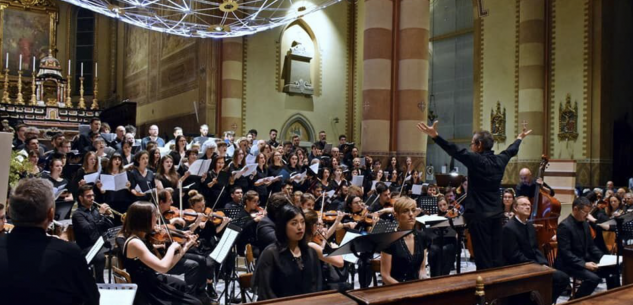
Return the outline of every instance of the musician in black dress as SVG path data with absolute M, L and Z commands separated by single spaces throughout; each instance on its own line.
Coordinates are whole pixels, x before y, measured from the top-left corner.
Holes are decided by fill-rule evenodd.
M 128 176 L 131 186 L 130 186 L 132 195 L 134 195 L 136 200 L 142 200 L 147 201 L 151 200 L 152 196 L 148 191 L 152 189 L 156 188 L 155 177 L 154 172 L 148 169 L 149 159 L 149 153 L 143 150 L 135 154 L 134 159 L 134 168 L 130 171 Z
M 606 267 L 598 267 L 598 263 L 604 254 L 594 244 L 590 232 L 589 225 L 586 220 L 591 208 L 591 203 L 586 197 L 579 197 L 573 201 L 571 214 L 559 224 L 557 231 L 558 249 L 558 254 L 555 266 L 560 270 L 573 277 L 582 281 L 582 283 L 576 292 L 575 297 L 580 298 L 591 294 L 602 280 L 602 278 L 606 278 L 607 288 L 610 289 L 620 286 L 620 280 L 617 275 L 617 271 L 614 266 Z
M 532 209 L 530 201 L 527 197 L 522 196 L 517 198 L 513 203 L 513 216 L 504 227 L 502 232 L 503 250 L 504 261 L 506 265 L 520 264 L 530 262 L 548 266 L 549 264 L 546 258 L 537 246 L 536 231 L 533 224 L 528 221 Z M 556 270 L 553 277 L 552 298 L 554 303 L 569 284 L 569 276 L 562 271 Z
M 436 143 L 452 157 L 464 164 L 468 169 L 469 188 L 467 196 L 463 203 L 465 207 L 464 217 L 467 223 L 473 243 L 477 270 L 481 270 L 501 266 L 503 264 L 501 244 L 501 233 L 503 212 L 499 190 L 505 169 L 508 163 L 518 152 L 522 139 L 532 132 L 525 129 L 518 135 L 517 140 L 504 151 L 496 155 L 492 150 L 494 139 L 491 133 L 487 131 L 479 131 L 474 134 L 470 145 L 471 151 L 461 149 L 456 145 L 445 140 L 437 132 L 437 120 L 431 127 L 422 122 L 417 125 L 419 130 L 433 138 Z
M 456 257 L 455 251 L 457 242 L 455 230 L 450 227 L 443 228 L 435 228 L 431 230 L 435 235 L 430 246 L 429 253 L 429 261 L 431 277 L 450 274 L 450 272 L 454 265 Z M 449 206 L 445 197 L 439 196 L 437 201 L 438 211 L 438 216 L 446 216 L 449 210 Z M 439 231 L 443 229 L 443 233 Z
M 416 203 L 413 199 L 406 197 L 400 197 L 395 200 L 394 207 L 394 215 L 398 223 L 398 230 L 413 230 L 412 233 L 400 239 L 393 243 L 386 249 L 381 252 L 381 274 L 384 285 L 389 285 L 424 278 L 426 278 L 425 260 L 426 252 L 428 248 L 429 240 L 425 233 L 414 228 L 415 227 Z
M 286 205 L 281 208 L 276 218 L 276 230 L 277 242 L 267 247 L 261 254 L 256 267 L 253 278 L 253 285 L 259 300 L 265 300 L 321 291 L 322 285 L 320 265 L 316 251 L 309 247 L 305 238 L 305 217 L 300 209 L 292 205 Z

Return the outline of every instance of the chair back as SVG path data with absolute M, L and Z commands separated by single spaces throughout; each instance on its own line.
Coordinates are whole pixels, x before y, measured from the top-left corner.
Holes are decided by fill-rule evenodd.
M 118 284 L 130 284 L 132 283 L 130 275 L 125 271 L 114 266 L 112 266 L 113 274 L 114 278 L 114 282 Z
M 552 268 L 557 257 L 557 242 L 548 242 L 550 243 L 545 243 L 543 246 L 543 250 L 544 254 L 548 261 L 548 265 Z

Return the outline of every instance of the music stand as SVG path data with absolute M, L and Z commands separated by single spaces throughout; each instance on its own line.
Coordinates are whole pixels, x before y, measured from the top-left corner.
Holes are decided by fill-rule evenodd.
M 438 214 L 437 199 L 437 197 L 429 196 L 422 196 L 418 198 L 418 204 L 419 208 L 420 208 L 428 214 Z
M 115 249 L 117 249 L 116 244 L 116 236 L 120 230 L 121 230 L 122 226 L 117 226 L 115 227 L 109 228 L 104 235 L 105 241 L 110 244 L 110 245 L 108 253 L 108 263 L 110 266 L 108 274 L 109 283 L 110 282 L 112 281 L 112 259 L 116 254 Z
M 54 219 L 56 220 L 60 220 L 69 219 L 71 210 L 74 204 L 74 202 L 68 201 L 56 201 L 55 204 L 55 214 Z
M 243 209 L 241 208 L 225 208 L 223 211 L 226 216 L 227 217 L 231 219 L 230 224 L 233 224 L 240 227 L 243 227 L 247 220 L 247 219 L 238 216 L 240 215 Z
M 234 224 L 230 223 L 226 228 L 224 233 L 213 252 L 208 256 L 220 264 L 220 270 L 222 270 L 225 264 L 229 263 L 231 264 L 235 264 L 236 252 L 236 242 L 242 230 L 242 228 Z M 224 294 L 225 297 L 225 304 L 229 304 L 235 297 L 235 286 L 238 282 L 239 279 L 236 270 L 238 266 L 233 266 L 230 273 L 224 278 L 225 284 L 225 289 L 218 297 L 220 300 Z M 229 257 L 233 258 L 233 262 L 227 261 L 228 256 Z M 230 256 L 229 253 L 233 253 Z M 232 289 L 230 288 L 232 283 Z
M 382 219 L 380 219 L 374 226 L 370 234 L 377 234 L 389 232 L 393 232 L 397 231 L 398 226 L 398 222 L 397 221 L 393 221 Z
M 359 236 L 344 244 L 329 254 L 324 254 L 324 256 L 335 256 L 347 254 L 352 254 L 360 259 L 358 261 L 359 269 L 359 279 L 362 288 L 368 287 L 369 283 L 366 282 L 366 276 L 361 275 L 361 271 L 364 274 L 367 270 L 371 270 L 371 260 L 374 254 L 383 250 L 390 246 L 394 242 L 411 233 L 412 229 L 407 231 L 400 231 L 384 233 L 371 234 Z

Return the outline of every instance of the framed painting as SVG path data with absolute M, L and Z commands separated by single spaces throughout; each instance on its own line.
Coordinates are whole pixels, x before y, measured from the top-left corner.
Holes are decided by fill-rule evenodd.
M 19 67 L 19 58 L 22 54 L 22 70 L 24 70 L 23 76 L 30 77 L 33 70 L 33 56 L 36 56 L 36 69 L 39 64 L 39 60 L 48 55 L 49 50 L 55 51 L 56 47 L 56 27 L 58 19 L 58 13 L 57 8 L 53 3 L 46 0 L 17 0 L 19 1 L 8 2 L 0 1 L 0 52 L 2 60 L 2 70 L 6 65 L 5 61 L 8 52 L 8 66 L 10 75 L 16 75 Z

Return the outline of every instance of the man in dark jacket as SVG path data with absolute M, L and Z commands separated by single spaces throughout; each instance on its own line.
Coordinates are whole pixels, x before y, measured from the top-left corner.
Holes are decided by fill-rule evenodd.
M 609 289 L 620 286 L 620 282 L 616 266 L 611 266 L 599 267 L 598 264 L 602 258 L 603 254 L 595 245 L 591 236 L 589 225 L 586 220 L 591 208 L 591 203 L 586 197 L 580 197 L 575 199 L 572 205 L 572 212 L 565 220 L 560 223 L 557 230 L 558 250 L 558 254 L 555 267 L 583 282 L 576 292 L 575 298 L 579 298 L 590 295 L 595 289 L 604 277 L 606 279 L 607 287 Z
M 275 234 L 275 216 L 282 207 L 287 204 L 291 204 L 291 201 L 282 192 L 276 193 L 271 196 L 266 207 L 267 216 L 262 219 L 257 225 L 256 230 L 256 244 L 258 248 L 262 251 L 269 245 L 278 241 Z
M 479 131 L 474 134 L 470 147 L 472 151 L 462 149 L 439 136 L 436 122 L 431 126 L 421 122 L 417 126 L 419 130 L 433 138 L 438 145 L 452 157 L 464 164 L 468 169 L 468 175 L 469 187 L 467 196 L 463 203 L 465 207 L 465 217 L 473 243 L 475 255 L 475 262 L 478 270 L 502 266 L 501 235 L 503 212 L 503 207 L 499 194 L 499 190 L 506 166 L 510 159 L 518 153 L 521 140 L 532 132 L 524 129 L 522 133 L 518 135 L 517 140 L 504 151 L 496 156 L 492 150 L 494 140 L 491 133 L 487 131 Z
M 548 266 L 549 264 L 547 260 L 537 245 L 536 232 L 533 224 L 528 221 L 531 211 L 531 205 L 528 197 L 518 197 L 513 205 L 515 215 L 504 227 L 502 233 L 503 256 L 506 265 L 520 264 L 530 262 Z M 569 284 L 569 276 L 562 271 L 556 270 L 553 276 L 552 299 L 554 303 Z

